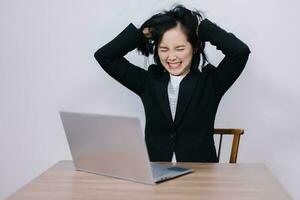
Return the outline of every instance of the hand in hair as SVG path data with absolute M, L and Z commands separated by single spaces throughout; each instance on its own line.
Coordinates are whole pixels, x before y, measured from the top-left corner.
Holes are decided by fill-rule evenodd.
M 146 26 L 143 30 L 143 34 L 144 34 L 146 38 L 151 38 L 152 34 L 151 36 L 150 29 L 147 27 Z

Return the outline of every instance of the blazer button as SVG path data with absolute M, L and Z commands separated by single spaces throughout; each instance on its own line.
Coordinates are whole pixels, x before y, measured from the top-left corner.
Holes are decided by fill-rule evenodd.
M 172 134 L 169 136 L 173 139 L 175 136 L 176 135 Z

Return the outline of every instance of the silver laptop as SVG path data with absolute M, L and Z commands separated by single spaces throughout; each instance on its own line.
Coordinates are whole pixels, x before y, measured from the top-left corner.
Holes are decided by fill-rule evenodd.
M 166 166 L 149 161 L 148 153 L 146 147 L 140 122 L 138 118 L 115 116 L 96 114 L 80 113 L 60 111 L 60 114 L 73 159 L 74 165 L 77 171 L 78 170 L 103 175 L 149 184 L 153 184 L 183 175 L 191 172 L 194 170 L 179 167 L 171 163 Z

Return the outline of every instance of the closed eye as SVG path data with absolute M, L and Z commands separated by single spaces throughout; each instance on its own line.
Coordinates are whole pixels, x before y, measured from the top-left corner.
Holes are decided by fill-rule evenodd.
M 169 50 L 164 49 L 160 49 L 160 51 L 165 52 Z M 177 49 L 175 50 L 182 51 L 186 49 L 184 49 Z

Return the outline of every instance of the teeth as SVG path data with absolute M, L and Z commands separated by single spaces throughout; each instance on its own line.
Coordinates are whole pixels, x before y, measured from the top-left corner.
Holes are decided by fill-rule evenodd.
M 177 62 L 179 63 L 168 63 L 170 67 L 171 67 L 175 68 L 180 66 L 181 62 Z

